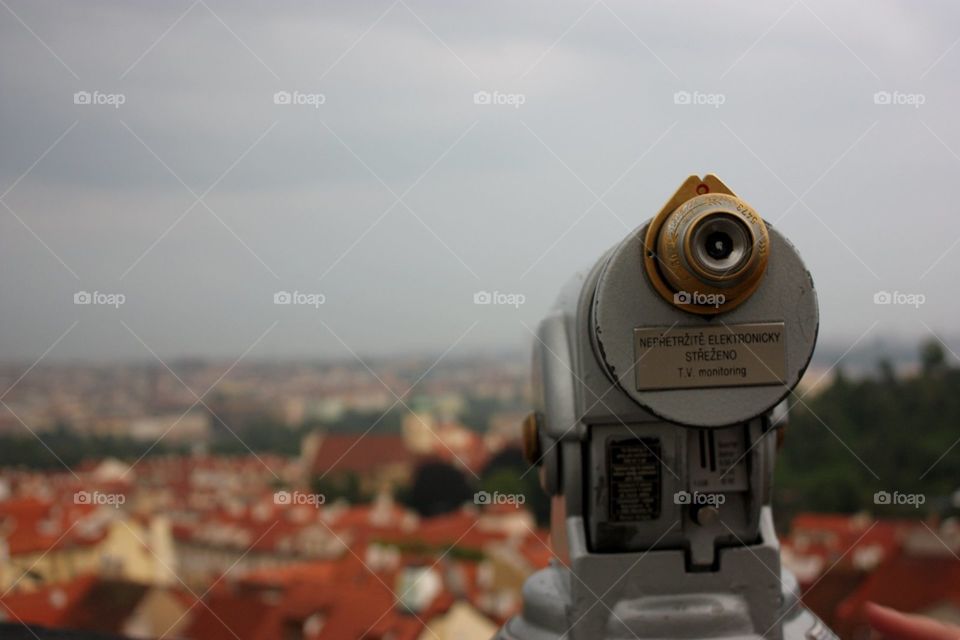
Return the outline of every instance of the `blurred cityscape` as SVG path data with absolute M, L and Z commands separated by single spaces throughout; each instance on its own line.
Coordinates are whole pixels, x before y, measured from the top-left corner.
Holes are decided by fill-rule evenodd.
M 183 362 L 165 366 L 38 366 L 20 380 L 24 367 L 4 369 L 0 386 L 8 388 L 0 428 L 5 443 L 0 481 L 0 618 L 16 622 L 150 638 L 351 638 L 488 637 L 519 605 L 522 580 L 551 558 L 546 534 L 534 515 L 536 477 L 521 460 L 517 426 L 527 405 L 525 361 L 504 359 L 435 365 L 415 359 L 377 363 L 375 373 L 359 365 L 246 364 Z
M 390 640 L 487 638 L 520 607 L 522 582 L 533 571 L 557 560 L 548 546 L 548 504 L 520 451 L 519 425 L 530 405 L 525 358 L 492 356 L 437 362 L 415 358 L 360 363 L 245 363 L 182 361 L 165 364 L 7 366 L 0 370 L 3 410 L 0 423 L 0 621 L 140 638 L 246 639 L 359 638 Z M 954 519 L 928 516 L 877 518 L 866 509 L 854 514 L 792 513 L 783 522 L 783 562 L 796 574 L 806 603 L 845 638 L 864 637 L 863 603 L 873 601 L 960 623 L 960 529 Z M 842 374 L 815 364 L 801 389 L 805 396 L 818 397 Z M 915 366 L 907 376 L 934 375 Z

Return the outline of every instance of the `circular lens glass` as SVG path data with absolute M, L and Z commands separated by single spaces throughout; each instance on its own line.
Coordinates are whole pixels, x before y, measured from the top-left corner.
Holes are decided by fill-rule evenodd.
M 743 221 L 729 213 L 711 213 L 696 224 L 691 241 L 692 257 L 699 268 L 713 275 L 723 276 L 737 272 L 747 263 L 752 252 L 751 235 L 749 229 Z
M 728 234 L 722 231 L 716 231 L 709 234 L 705 242 L 705 250 L 710 257 L 716 260 L 723 260 L 729 257 L 733 250 L 733 241 Z

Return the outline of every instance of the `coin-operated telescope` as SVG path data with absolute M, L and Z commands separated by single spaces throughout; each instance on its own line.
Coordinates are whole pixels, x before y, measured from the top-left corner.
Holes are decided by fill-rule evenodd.
M 715 176 L 689 177 L 656 216 L 605 253 L 591 269 L 576 276 L 561 293 L 555 310 L 539 324 L 533 363 L 535 409 L 524 425 L 525 449 L 551 499 L 551 543 L 558 560 L 529 578 L 523 588 L 524 609 L 498 633 L 502 640 L 677 638 L 835 638 L 817 618 L 799 604 L 795 578 L 782 568 L 770 509 L 772 476 L 781 424 L 774 408 L 795 388 L 812 356 L 818 329 L 818 306 L 811 277 L 793 246 Z

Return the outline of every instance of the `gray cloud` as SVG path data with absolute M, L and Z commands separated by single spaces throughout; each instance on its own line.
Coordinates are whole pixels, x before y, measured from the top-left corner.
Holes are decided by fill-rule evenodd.
M 0 194 L 8 189 L 73 122 L 78 124 L 2 199 L 17 215 L 0 206 L 0 334 L 2 359 L 34 360 L 75 320 L 80 321 L 49 357 L 148 357 L 121 320 L 162 355 L 240 355 L 269 325 L 280 322 L 255 350 L 256 356 L 343 355 L 345 351 L 323 322 L 360 353 L 445 349 L 477 320 L 462 349 L 521 346 L 565 280 L 651 215 L 689 173 L 715 172 L 792 238 L 808 262 L 820 291 L 824 340 L 850 343 L 879 318 L 876 333 L 914 336 L 949 330 L 960 310 L 955 291 L 960 221 L 946 187 L 960 168 L 960 126 L 954 116 L 960 66 L 956 6 L 937 2 L 920 11 L 905 3 L 872 3 L 869 13 L 826 2 L 638 5 L 610 2 L 562 6 L 485 3 L 465 6 L 406 2 L 323 5 L 86 3 L 82 6 L 13 2 L 0 11 Z M 519 310 L 475 307 L 471 295 L 479 289 L 523 292 L 528 300 Z M 279 289 L 322 292 L 328 301 L 320 310 L 274 306 L 271 295 Z M 71 295 L 79 290 L 123 291 L 128 301 L 118 310 L 74 306 Z M 874 306 L 872 294 L 882 289 L 925 293 L 922 309 Z M 122 107 L 73 104 L 73 93 L 82 90 L 124 94 Z M 321 107 L 273 104 L 277 90 L 324 94 Z M 476 91 L 523 94 L 523 106 L 473 104 Z M 721 107 L 674 104 L 678 91 L 724 95 Z M 877 91 L 923 94 L 922 106 L 874 104 Z M 204 202 L 179 219 L 195 198 L 179 179 L 198 195 L 214 185 Z

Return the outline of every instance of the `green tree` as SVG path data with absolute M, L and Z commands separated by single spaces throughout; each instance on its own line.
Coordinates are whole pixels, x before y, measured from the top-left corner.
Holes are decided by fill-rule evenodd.
M 481 475 L 480 487 L 489 492 L 498 491 L 502 493 L 521 494 L 525 497 L 525 505 L 533 514 L 538 524 L 543 527 L 549 524 L 549 516 L 550 502 L 540 485 L 538 469 L 531 469 L 519 449 L 512 447 L 503 450 L 494 456 L 488 463 Z
M 792 514 L 803 510 L 846 512 L 865 510 L 884 515 L 919 517 L 925 514 L 924 509 L 937 509 L 958 486 L 956 469 L 960 463 L 960 447 L 955 447 L 960 414 L 960 370 L 949 367 L 939 342 L 926 342 L 919 348 L 922 375 L 897 378 L 891 366 L 881 365 L 875 377 L 858 379 L 837 377 L 832 385 L 815 396 L 807 398 L 792 410 L 783 448 L 777 463 L 775 499 L 778 522 L 783 526 Z M 923 494 L 927 500 L 921 510 L 911 506 L 891 507 L 874 504 L 874 494 L 879 491 Z
M 943 370 L 946 362 L 945 352 L 940 342 L 935 339 L 931 339 L 922 344 L 920 355 L 921 367 L 924 375 L 929 375 L 934 374 Z
M 457 509 L 464 503 L 473 500 L 474 491 L 460 470 L 444 462 L 432 461 L 421 464 L 416 471 L 409 491 L 399 496 L 407 505 L 423 516 L 431 516 L 449 512 Z

